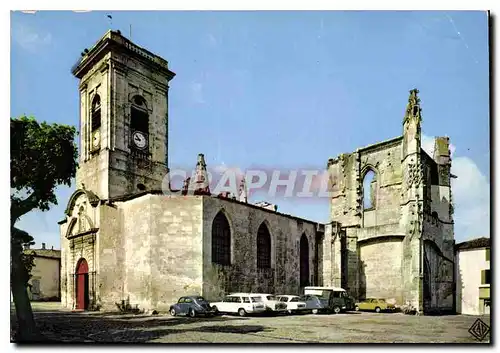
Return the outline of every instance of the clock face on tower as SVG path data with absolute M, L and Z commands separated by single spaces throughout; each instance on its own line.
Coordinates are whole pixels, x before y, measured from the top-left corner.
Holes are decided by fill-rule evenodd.
M 92 136 L 92 145 L 94 148 L 98 148 L 100 144 L 100 134 L 99 130 L 98 130 L 94 132 Z
M 132 138 L 134 146 L 140 149 L 145 149 L 147 146 L 147 139 L 145 134 L 139 131 L 135 131 L 132 135 Z

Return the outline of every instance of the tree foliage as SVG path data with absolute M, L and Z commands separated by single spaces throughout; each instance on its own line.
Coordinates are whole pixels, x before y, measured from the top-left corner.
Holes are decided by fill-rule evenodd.
M 56 124 L 39 123 L 32 117 L 23 116 L 19 118 L 11 118 L 11 226 L 23 215 L 34 209 L 38 209 L 43 211 L 48 210 L 51 204 L 57 204 L 55 189 L 58 185 L 64 184 L 69 186 L 76 173 L 77 147 L 75 143 L 76 129 L 71 126 Z
M 34 265 L 34 256 L 28 252 L 22 251 L 28 246 L 35 245 L 34 238 L 30 235 L 24 231 L 14 227 L 12 231 L 11 242 L 11 251 L 15 254 L 21 254 L 21 262 L 26 271 L 19 279 L 19 273 L 16 280 L 20 281 L 29 286 L 28 282 L 31 277 L 31 271 Z M 12 262 L 11 265 L 12 268 Z
M 76 129 L 70 126 L 55 124 L 39 123 L 32 117 L 23 116 L 19 118 L 10 118 L 11 142 L 11 286 L 16 312 L 17 321 L 16 342 L 31 341 L 40 339 L 33 317 L 30 303 L 26 289 L 31 276 L 30 272 L 33 265 L 33 257 L 23 252 L 24 246 L 34 244 L 34 238 L 26 232 L 15 227 L 16 222 L 25 214 L 35 209 L 44 211 L 49 210 L 51 204 L 58 204 L 55 192 L 56 187 L 62 184 L 70 186 L 72 179 L 76 176 L 77 158 L 77 147 L 75 143 Z

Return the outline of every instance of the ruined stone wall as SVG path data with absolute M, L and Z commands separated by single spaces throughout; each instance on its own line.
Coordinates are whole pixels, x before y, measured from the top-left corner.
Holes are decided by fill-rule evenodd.
M 387 238 L 389 239 L 377 240 L 375 239 L 359 244 L 359 298 L 379 298 L 394 299 L 399 305 L 403 304 L 402 261 L 403 246 L 401 238 Z
M 401 185 L 403 173 L 401 163 L 401 137 L 365 148 L 351 154 L 344 154 L 329 162 L 328 172 L 329 176 L 329 189 L 332 194 L 330 209 L 331 219 L 342 224 L 343 226 L 360 225 L 364 227 L 398 223 L 400 216 Z M 363 214 L 363 178 L 369 167 L 376 175 L 375 208 Z
M 398 138 L 387 144 L 380 144 L 360 151 L 360 178 L 359 182 L 362 190 L 364 173 L 369 168 L 375 172 L 376 179 L 375 205 L 374 210 L 370 211 L 366 210 L 363 214 L 363 227 L 379 226 L 383 225 L 399 223 L 400 214 L 401 192 L 401 187 L 403 172 L 401 164 L 401 139 Z
M 424 268 L 430 272 L 423 277 L 429 279 L 429 284 L 428 288 L 424 288 L 424 310 L 427 312 L 453 310 L 455 289 L 454 278 L 453 274 L 454 268 L 453 262 L 454 258 L 445 257 L 437 246 L 432 242 L 428 240 L 424 242 L 424 258 L 428 264 L 428 268 Z M 425 293 L 426 289 L 430 291 L 429 294 Z
M 430 273 L 424 273 L 423 298 L 425 312 L 440 311 L 453 311 L 455 293 L 453 272 L 455 259 L 454 255 L 453 210 L 451 198 L 450 167 L 449 161 L 436 155 L 437 160 L 445 163 L 440 165 L 422 150 L 423 188 L 425 197 L 423 201 L 423 229 L 422 234 L 424 259 L 428 265 L 422 269 Z M 448 139 L 445 139 L 446 145 L 446 151 L 441 151 L 440 154 L 448 154 Z M 443 138 L 436 138 L 437 153 L 440 146 L 439 142 Z
M 331 220 L 342 224 L 345 230 L 345 238 L 341 250 L 337 250 L 337 256 L 345 259 L 341 265 L 342 269 L 340 284 L 354 297 L 365 297 L 370 294 L 375 295 L 391 294 L 391 298 L 397 297 L 398 302 L 402 300 L 402 291 L 401 266 L 403 255 L 401 240 L 405 233 L 405 224 L 401 222 L 401 197 L 403 178 L 403 170 L 401 162 L 401 151 L 402 137 L 393 139 L 360 149 L 351 154 L 344 154 L 328 163 L 329 185 L 332 196 L 330 208 Z M 363 200 L 363 180 L 369 169 L 375 173 L 374 191 L 373 195 L 374 207 L 365 210 Z M 389 279 L 386 279 L 387 271 L 393 264 L 395 269 L 390 271 Z M 332 263 L 329 258 L 323 260 Z M 333 279 L 328 282 L 339 282 Z M 323 271 L 327 275 L 328 269 Z
M 299 274 L 300 238 L 304 233 L 308 239 L 309 251 L 309 264 L 310 284 L 314 281 L 315 244 L 316 224 L 311 222 L 301 221 L 275 212 L 249 206 L 243 203 L 210 197 L 203 197 L 203 294 L 207 299 L 214 300 L 220 299 L 229 292 L 265 292 L 279 294 L 300 294 Z M 224 213 L 229 222 L 231 230 L 231 266 L 226 266 L 212 264 L 211 253 L 212 222 L 219 211 Z M 257 269 L 257 230 L 264 221 L 267 226 L 271 236 L 272 261 L 271 269 Z

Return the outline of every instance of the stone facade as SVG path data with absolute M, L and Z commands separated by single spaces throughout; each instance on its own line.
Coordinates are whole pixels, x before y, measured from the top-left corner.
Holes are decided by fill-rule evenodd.
M 449 142 L 447 138 L 437 138 L 434 156 L 430 157 L 420 147 L 420 108 L 416 90 L 412 91 L 404 120 L 402 136 L 331 159 L 328 164 L 329 184 L 331 193 L 331 222 L 324 225 L 277 212 L 276 206 L 264 202 L 257 205 L 249 205 L 243 183 L 239 197 L 228 195 L 211 195 L 203 155 L 198 156 L 195 181 L 186 180 L 183 189 L 167 196 L 160 190 L 168 185 L 168 88 L 174 76 L 165 60 L 134 44 L 116 32 L 110 31 L 85 53 L 73 69 L 73 74 L 79 79 L 81 128 L 79 165 L 76 190 L 71 197 L 60 225 L 61 235 L 61 299 L 64 307 L 82 309 L 101 308 L 112 309 L 123 300 L 144 309 L 164 310 L 181 295 L 201 294 L 210 300 L 217 300 L 229 292 L 251 291 L 281 294 L 300 294 L 305 285 L 332 285 L 345 287 L 355 298 L 370 296 L 393 298 L 400 304 L 410 302 L 423 311 L 448 308 L 453 305 L 453 224 L 451 200 Z M 363 190 L 363 180 L 370 171 L 374 176 L 368 190 Z M 363 195 L 369 197 L 372 204 L 368 209 L 363 202 Z
M 220 299 L 225 293 L 237 291 L 253 291 L 275 293 L 300 293 L 300 241 L 303 236 L 307 239 L 308 284 L 317 284 L 318 279 L 317 260 L 317 239 L 322 237 L 323 230 L 316 223 L 286 215 L 231 199 L 226 199 L 209 196 L 167 196 L 157 192 L 147 192 L 134 196 L 112 199 L 91 208 L 88 224 L 100 225 L 89 234 L 91 227 L 79 228 L 80 221 L 70 216 L 62 226 L 70 225 L 62 238 L 64 250 L 62 268 L 63 306 L 74 307 L 74 273 L 80 259 L 85 258 L 91 271 L 89 294 L 91 307 L 114 308 L 116 303 L 126 300 L 142 308 L 164 310 L 180 296 L 190 293 L 199 293 L 212 300 Z M 214 263 L 212 257 L 212 228 L 214 219 L 220 211 L 229 222 L 231 241 L 231 263 L 225 267 Z M 266 225 L 271 236 L 271 268 L 259 269 L 257 265 L 257 231 L 262 224 Z M 88 203 L 86 193 L 80 190 L 74 208 L 79 207 L 78 201 Z M 80 213 L 79 217 L 88 218 Z
M 80 81 L 80 129 L 81 133 L 80 146 L 80 165 L 76 178 L 77 189 L 84 185 L 102 198 L 107 198 L 149 189 L 160 189 L 167 170 L 168 160 L 168 83 L 176 75 L 168 69 L 168 64 L 165 60 L 134 44 L 116 32 L 110 31 L 90 50 L 73 69 L 73 73 Z M 134 133 L 137 129 L 132 118 L 133 112 L 139 112 L 139 119 L 146 120 L 146 127 L 143 135 L 146 141 L 145 147 L 134 144 Z M 100 126 L 94 127 L 94 114 L 100 122 Z
M 390 298 L 400 305 L 410 303 L 422 312 L 453 310 L 454 284 L 453 269 L 454 261 L 453 248 L 454 242 L 450 174 L 451 162 L 448 137 L 436 137 L 434 154 L 431 158 L 421 147 L 421 112 L 418 91 L 412 90 L 410 96 L 403 124 L 403 135 L 377 144 L 358 149 L 354 153 L 344 154 L 328 161 L 329 188 L 331 193 L 331 220 L 335 222 L 335 231 L 327 232 L 325 238 L 330 237 L 334 242 L 336 254 L 338 259 L 332 275 L 328 279 L 328 284 L 344 286 L 356 298 L 376 297 Z M 374 179 L 368 187 L 363 185 L 367 172 L 373 172 Z M 365 197 L 370 197 L 371 205 L 366 208 Z

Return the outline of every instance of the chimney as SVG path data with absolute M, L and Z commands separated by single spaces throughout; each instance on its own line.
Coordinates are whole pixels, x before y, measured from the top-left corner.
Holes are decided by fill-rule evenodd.
M 46 248 L 46 244 L 44 243 L 42 243 L 42 250 L 45 250 Z

